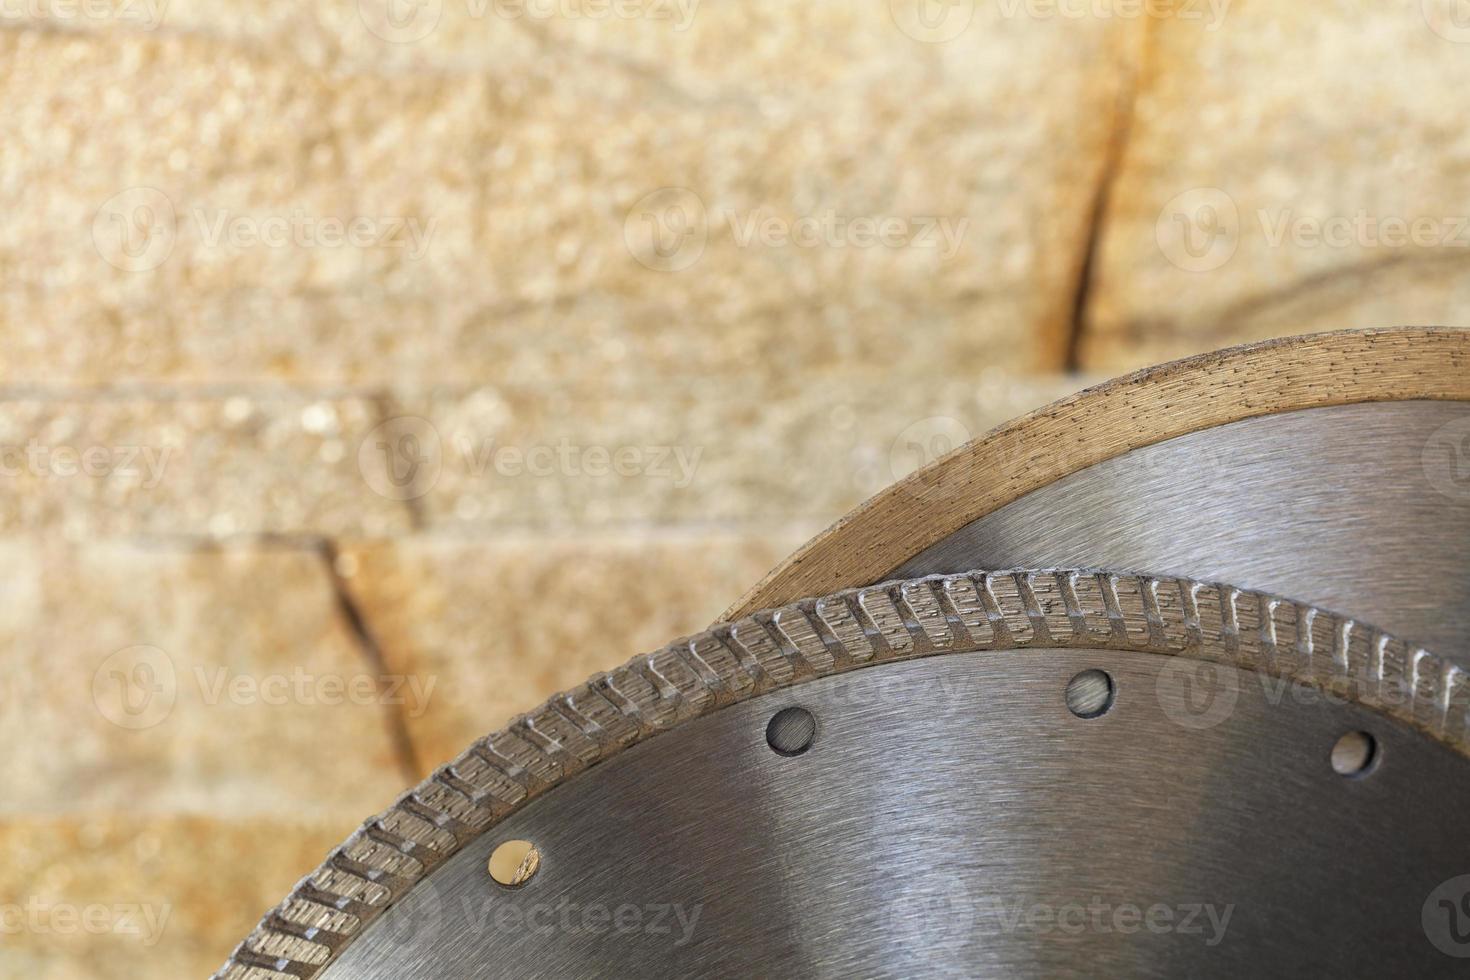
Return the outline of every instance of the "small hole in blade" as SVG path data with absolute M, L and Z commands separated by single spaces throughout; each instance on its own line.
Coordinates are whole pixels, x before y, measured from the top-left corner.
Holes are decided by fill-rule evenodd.
M 1371 734 L 1361 731 L 1353 731 L 1341 735 L 1334 745 L 1330 757 L 1333 770 L 1340 775 L 1346 777 L 1354 777 L 1364 775 L 1372 769 L 1377 760 L 1379 753 L 1376 740 Z
M 799 707 L 789 707 L 777 712 L 769 721 L 766 731 L 767 743 L 777 754 L 788 757 L 802 754 L 809 749 L 815 738 L 816 730 L 816 719 L 809 710 Z
M 1110 675 L 1102 670 L 1090 669 L 1076 674 L 1068 683 L 1065 694 L 1068 709 L 1078 718 L 1091 719 L 1103 715 L 1112 707 L 1115 695 L 1115 685 Z
M 511 888 L 520 887 L 529 881 L 538 871 L 541 858 L 538 848 L 527 840 L 510 840 L 501 843 L 492 851 L 488 863 L 488 871 L 493 880 L 505 887 Z

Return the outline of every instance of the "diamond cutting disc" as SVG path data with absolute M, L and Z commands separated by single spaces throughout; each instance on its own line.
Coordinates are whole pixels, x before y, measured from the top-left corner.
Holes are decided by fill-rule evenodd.
M 476 744 L 352 837 L 240 947 L 222 977 L 315 976 L 344 980 L 505 976 L 721 976 L 1096 975 L 1432 975 L 1461 969 L 1453 926 L 1432 900 L 1470 861 L 1463 820 L 1470 798 L 1470 676 L 1439 658 L 1347 618 L 1263 594 L 1181 580 L 1071 571 L 931 576 L 785 606 L 677 643 L 567 692 Z M 490 874 L 497 846 L 523 839 L 537 848 L 536 872 L 507 886 Z
M 348 839 L 246 938 L 217 975 L 229 980 L 629 976 L 1385 976 L 1462 976 L 1470 963 L 1470 641 L 1470 333 L 1405 330 L 1329 335 L 1245 348 L 1150 371 L 1077 396 L 981 439 L 880 495 L 801 550 L 712 629 L 593 678 L 482 739 Z
M 800 598 L 897 577 L 974 568 L 1092 566 L 1184 575 L 1280 593 L 1350 613 L 1470 662 L 1470 329 L 1419 328 L 1325 334 L 1247 345 L 1142 371 L 1053 404 L 976 440 L 874 497 L 800 549 L 728 612 L 728 619 Z

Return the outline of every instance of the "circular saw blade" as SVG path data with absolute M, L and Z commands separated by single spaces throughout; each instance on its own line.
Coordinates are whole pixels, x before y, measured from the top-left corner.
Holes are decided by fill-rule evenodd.
M 1320 335 L 1239 348 L 1142 372 L 1068 399 L 991 433 L 880 494 L 799 551 L 733 608 L 726 623 L 586 682 L 478 742 L 352 836 L 242 943 L 217 976 L 231 980 L 529 975 L 1035 975 L 1111 973 L 1169 975 L 1446 973 L 1470 953 L 1470 857 L 1458 826 L 1469 799 L 1470 478 L 1458 471 L 1470 445 L 1470 331 L 1403 329 Z M 502 885 L 488 869 L 491 850 L 515 836 L 531 843 Z M 1179 925 L 1213 915 L 1213 942 Z M 1107 571 L 974 572 L 1002 568 L 1111 568 Z
M 904 580 L 786 605 L 678 642 L 559 696 L 482 740 L 366 825 L 267 918 L 218 975 L 229 980 L 279 975 L 353 980 L 483 976 L 702 975 L 1039 975 L 1101 967 L 1141 975 L 1291 974 L 1316 963 L 1349 974 L 1411 966 L 1426 976 L 1445 963 L 1420 908 L 1470 855 L 1458 821 L 1470 799 L 1470 678 L 1456 666 L 1365 624 L 1276 596 L 1179 579 L 1078 571 L 1021 571 Z M 1095 927 L 1047 938 L 1003 924 L 1103 908 L 1110 921 L 1204 913 L 1216 914 L 1217 942 L 1197 942 L 1195 933 Z M 538 873 L 515 889 L 496 883 L 485 866 L 492 846 L 514 836 L 539 847 Z M 773 719 L 793 707 L 811 714 L 809 745 L 773 742 Z M 1357 770 L 1337 772 L 1333 745 L 1345 735 L 1367 739 L 1374 749 Z M 975 932 L 977 915 L 1001 932 Z
M 1407 637 L 1470 658 L 1465 639 L 1470 622 L 1470 331 L 1463 328 L 1398 328 L 1310 335 L 1241 346 L 1140 371 L 1079 393 L 998 428 L 881 492 L 804 545 L 727 612 L 726 620 L 796 599 L 897 577 L 968 568 L 1081 565 L 1184 575 L 1287 594 L 1378 622 Z

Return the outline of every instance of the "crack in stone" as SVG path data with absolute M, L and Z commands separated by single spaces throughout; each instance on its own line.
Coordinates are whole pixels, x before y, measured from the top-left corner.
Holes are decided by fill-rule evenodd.
M 339 551 L 334 540 L 325 537 L 317 543 L 317 552 L 324 563 L 328 580 L 334 593 L 338 609 L 364 658 L 381 679 L 390 673 L 380 642 L 368 623 L 365 613 L 338 568 Z M 407 723 L 404 705 L 384 702 L 383 708 L 386 728 L 399 767 L 408 782 L 413 783 L 423 778 L 417 750 Z
M 1132 72 L 1127 75 L 1118 96 L 1113 127 L 1106 146 L 1092 204 L 1088 215 L 1077 278 L 1074 285 L 1061 368 L 1069 374 L 1078 374 L 1082 369 L 1081 352 L 1088 330 L 1096 276 L 1096 264 L 1107 222 L 1114 189 L 1123 169 L 1123 162 L 1133 127 L 1138 99 L 1146 81 L 1154 34 L 1149 18 L 1143 18 L 1140 29 L 1143 33 Z

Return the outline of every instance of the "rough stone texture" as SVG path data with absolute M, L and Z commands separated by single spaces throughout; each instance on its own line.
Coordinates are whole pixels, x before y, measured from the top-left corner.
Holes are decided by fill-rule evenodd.
M 101 394 L 18 394 L 0 401 L 0 532 L 51 531 L 76 542 L 114 535 L 186 540 L 262 536 L 390 536 L 408 533 L 418 524 L 529 527 L 832 518 L 913 467 L 900 436 L 938 426 L 947 431 L 923 458 L 1081 386 L 1080 379 L 1060 377 L 1031 380 L 988 367 L 934 378 L 922 385 L 894 386 L 883 372 L 859 372 L 772 387 L 757 401 L 739 380 L 665 384 L 642 392 L 559 389 L 521 385 L 403 392 L 377 399 L 285 392 L 200 395 L 134 389 Z M 389 462 L 403 487 L 387 480 Z
M 799 527 L 758 537 L 715 532 L 609 536 L 526 536 L 483 540 L 427 537 L 345 548 L 337 561 L 348 588 L 360 604 L 392 670 L 441 678 L 429 711 L 408 723 L 425 774 L 479 737 L 550 695 L 670 640 L 706 628 L 730 601 L 815 529 Z
M 218 538 L 243 535 L 393 534 L 410 530 L 413 515 L 403 502 L 375 492 L 359 462 L 359 449 L 381 416 L 373 400 L 293 391 L 202 395 L 135 389 L 98 393 L 15 393 L 0 402 L 0 532 L 55 531 L 72 540 L 89 540 L 101 535 L 142 535 L 159 538 Z
M 405 777 L 389 735 L 390 710 L 360 676 L 375 678 L 384 672 L 366 660 L 339 612 L 325 561 L 312 550 L 260 548 L 194 553 L 107 543 L 75 548 L 13 537 L 0 544 L 8 583 L 0 634 L 5 666 L 0 738 L 6 746 L 0 807 L 2 815 L 105 812 L 279 814 L 285 801 L 304 814 L 366 815 L 390 801 Z M 360 691 L 333 693 L 333 678 L 364 685 Z
M 400 394 L 391 410 L 405 416 L 402 435 L 417 434 L 418 457 L 425 460 L 424 480 L 413 488 L 428 526 L 472 529 L 731 522 L 753 526 L 772 521 L 829 521 L 901 476 L 1000 423 L 1080 388 L 1083 382 L 1071 376 L 1029 380 L 983 366 L 967 376 L 939 372 L 922 384 L 897 384 L 884 372 L 875 371 L 791 385 L 754 399 L 739 378 L 662 385 L 641 393 L 559 392 L 515 386 Z
M 8 818 L 0 824 L 0 899 L 7 921 L 0 949 L 0 975 L 31 980 L 135 980 L 139 978 L 202 978 L 216 969 L 230 948 L 254 926 L 262 910 L 273 905 L 356 826 L 346 820 L 218 819 L 183 816 L 144 817 L 94 814 L 85 816 Z
M 288 379 L 330 383 L 542 381 L 645 384 L 720 368 L 789 377 L 862 362 L 921 372 L 941 356 L 1015 365 L 1053 364 L 1068 327 L 1090 204 L 1120 87 L 1113 67 L 1134 39 L 1119 23 L 1048 23 L 981 14 L 958 39 L 934 45 L 903 35 L 886 5 L 826 2 L 785 24 L 787 4 L 709 5 L 684 33 L 640 23 L 561 24 L 491 15 L 455 24 L 477 5 L 451 3 L 427 43 L 363 46 L 361 21 L 340 22 L 348 2 L 324 7 L 301 41 L 277 46 L 227 40 L 232 20 L 181 7 L 156 30 L 14 30 L 0 33 L 0 89 L 8 109 L 0 121 L 0 314 L 10 333 L 0 380 L 59 381 Z M 391 221 L 417 219 L 424 244 L 323 247 L 324 219 L 361 219 L 398 242 Z M 897 220 L 891 244 L 863 245 L 854 219 Z M 283 232 L 279 247 L 217 236 L 241 221 L 249 233 Z M 741 241 L 745 228 L 765 220 L 795 239 Z M 945 220 L 957 238 L 952 253 L 929 220 Z M 764 32 L 761 45 L 730 42 L 748 31 Z M 652 227 L 671 254 L 650 253 Z M 836 217 L 832 231 L 796 223 Z
M 1177 20 L 1154 21 L 1135 112 L 1105 223 L 1081 363 L 1104 374 L 1248 340 L 1334 328 L 1465 323 L 1470 301 L 1470 138 L 1457 102 L 1440 96 L 1470 84 L 1470 30 L 1456 27 L 1452 2 L 1337 0 L 1299 4 L 1236 0 L 1215 31 Z M 1421 222 L 1425 244 L 1414 244 L 1414 222 Z M 1186 230 L 1193 239 L 1193 254 L 1184 248 Z

